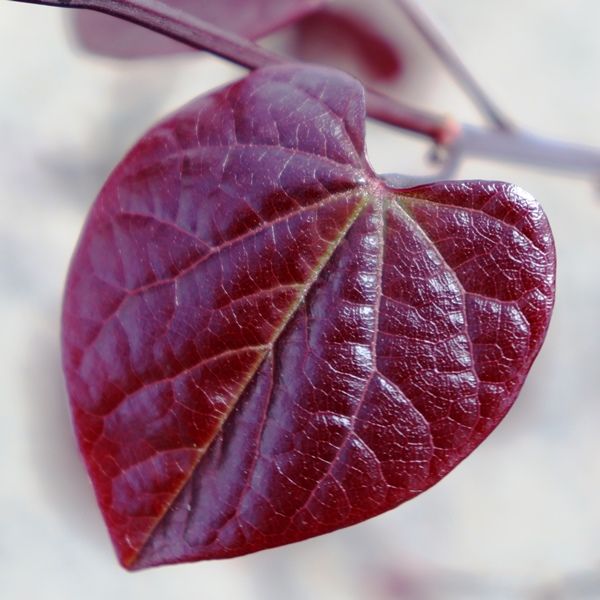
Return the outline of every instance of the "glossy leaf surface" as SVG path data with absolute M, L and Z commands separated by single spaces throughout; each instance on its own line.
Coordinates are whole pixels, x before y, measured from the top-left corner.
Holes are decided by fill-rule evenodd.
M 166 4 L 225 29 L 252 39 L 266 34 L 309 13 L 322 4 L 323 0 L 161 0 Z M 74 30 L 79 41 L 87 50 L 103 55 L 121 58 L 138 58 L 191 51 L 189 47 L 142 27 L 123 20 L 92 11 L 78 10 L 73 14 Z
M 128 568 L 238 555 L 307 538 L 358 522 L 392 508 L 429 488 L 461 461 L 495 428 L 512 404 L 543 341 L 553 303 L 555 263 L 552 236 L 542 209 L 528 194 L 510 184 L 489 182 L 444 182 L 408 189 L 392 189 L 374 174 L 364 157 L 364 93 L 358 82 L 327 68 L 285 67 L 262 69 L 225 89 L 196 99 L 147 133 L 113 172 L 93 207 L 72 263 L 64 302 L 64 364 L 79 443 L 120 561 Z

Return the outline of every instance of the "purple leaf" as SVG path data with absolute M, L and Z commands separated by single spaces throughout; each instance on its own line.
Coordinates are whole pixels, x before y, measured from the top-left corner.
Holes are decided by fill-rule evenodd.
M 179 0 L 166 0 L 165 4 L 177 8 L 227 30 L 254 39 L 283 28 L 285 32 L 277 40 L 281 50 L 304 61 L 319 63 L 340 68 L 369 83 L 389 82 L 399 78 L 403 71 L 402 47 L 383 32 L 380 21 L 366 13 L 361 4 L 330 8 L 328 0 L 225 0 L 218 2 Z M 76 36 L 83 47 L 94 53 L 120 58 L 141 58 L 195 50 L 150 30 L 101 13 L 79 10 L 72 13 Z
M 64 364 L 78 439 L 120 561 L 128 568 L 239 555 L 308 538 L 358 522 L 392 508 L 429 488 L 466 457 L 497 425 L 510 408 L 543 341 L 553 303 L 555 262 L 552 236 L 542 209 L 528 194 L 510 184 L 491 182 L 444 182 L 408 189 L 393 189 L 375 175 L 364 157 L 364 92 L 355 80 L 329 69 L 285 66 L 260 70 L 226 88 L 196 99 L 147 133 L 113 172 L 93 207 L 72 262 L 64 302 Z
M 387 81 L 397 79 L 403 72 L 402 50 L 397 42 L 388 38 L 381 30 L 380 24 L 356 8 L 332 7 L 326 6 L 309 14 L 295 24 L 295 34 L 290 49 L 291 54 L 307 62 L 315 62 L 343 69 L 365 82 Z
M 183 11 L 230 31 L 252 39 L 260 37 L 315 10 L 324 0 L 162 0 L 165 4 Z M 121 58 L 141 58 L 190 51 L 190 47 L 137 25 L 104 14 L 91 11 L 77 10 L 73 16 L 75 33 L 79 42 L 89 51 L 103 55 Z

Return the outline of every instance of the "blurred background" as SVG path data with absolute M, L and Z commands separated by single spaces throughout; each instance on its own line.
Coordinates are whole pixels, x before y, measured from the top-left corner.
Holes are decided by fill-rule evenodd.
M 301 543 L 240 558 L 127 573 L 117 563 L 74 441 L 60 363 L 59 320 L 62 289 L 69 260 L 87 211 L 103 181 L 128 148 L 155 120 L 201 92 L 241 76 L 244 71 L 204 54 L 186 53 L 125 62 L 80 50 L 67 11 L 2 1 L 0 5 L 0 366 L 0 597 L 10 599 L 190 599 L 410 599 L 526 598 L 539 600 L 600 598 L 600 204 L 599 173 L 593 178 L 492 161 L 468 160 L 455 177 L 507 180 L 521 185 L 540 200 L 554 228 L 558 258 L 557 302 L 548 337 L 517 403 L 502 424 L 480 448 L 433 489 L 393 511 L 351 528 Z M 420 1 L 491 96 L 515 122 L 537 133 L 600 147 L 600 3 L 595 0 L 460 0 Z M 482 119 L 419 37 L 388 4 L 384 8 L 386 33 L 401 49 L 402 66 L 395 88 L 398 96 L 420 106 L 476 124 Z M 369 158 L 377 171 L 422 174 L 435 169 L 424 160 L 430 148 L 426 142 L 377 124 L 369 124 L 367 138 Z M 297 44 L 297 39 L 280 33 L 269 44 Z

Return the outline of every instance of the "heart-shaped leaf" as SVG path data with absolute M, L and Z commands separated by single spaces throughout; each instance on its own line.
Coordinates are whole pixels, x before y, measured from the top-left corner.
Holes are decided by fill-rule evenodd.
M 359 83 L 329 69 L 285 66 L 256 71 L 241 81 L 190 103 L 147 133 L 114 171 L 94 204 L 71 265 L 64 306 L 64 362 L 77 436 L 120 561 L 128 568 L 237 555 L 300 540 L 358 522 L 392 508 L 429 488 L 464 458 L 495 428 L 515 399 L 545 334 L 553 301 L 555 263 L 552 236 L 542 209 L 530 196 L 511 184 L 484 182 L 445 182 L 408 189 L 393 189 L 373 173 L 364 156 L 364 96 Z

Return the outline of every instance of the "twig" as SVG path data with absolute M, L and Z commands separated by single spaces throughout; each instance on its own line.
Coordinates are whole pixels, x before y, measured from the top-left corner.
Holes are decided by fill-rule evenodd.
M 179 9 L 174 8 L 157 0 L 12 0 L 19 2 L 48 6 L 91 10 L 104 13 L 134 23 L 200 50 L 205 50 L 249 69 L 256 69 L 264 66 L 289 62 L 288 58 L 270 51 L 248 40 L 213 25 Z
M 593 147 L 565 142 L 540 136 L 526 131 L 511 131 L 487 130 L 471 125 L 463 125 L 461 135 L 449 150 L 467 156 L 504 161 L 562 170 L 575 174 L 591 175 L 597 179 L 600 174 L 600 149 Z
M 499 129 L 508 130 L 512 128 L 509 121 L 487 94 L 440 31 L 422 9 L 417 6 L 412 0 L 394 0 L 396 5 L 425 40 L 485 116 Z
M 600 171 L 600 150 L 593 148 L 546 139 L 524 132 L 484 128 L 461 124 L 426 111 L 406 106 L 396 100 L 367 88 L 366 93 L 368 115 L 383 122 L 429 138 L 446 150 L 454 164 L 467 155 L 513 161 L 579 173 L 598 175 Z M 50 6 L 90 9 L 124 19 L 148 28 L 198 49 L 205 50 L 248 68 L 253 69 L 269 65 L 292 63 L 292 59 L 266 49 L 253 42 L 228 32 L 156 0 L 11 0 L 13 1 Z
M 366 97 L 367 113 L 369 117 L 380 121 L 429 138 L 437 145 L 445 146 L 453 144 L 460 135 L 461 125 L 452 119 L 436 115 L 401 103 L 387 95 L 366 87 Z

